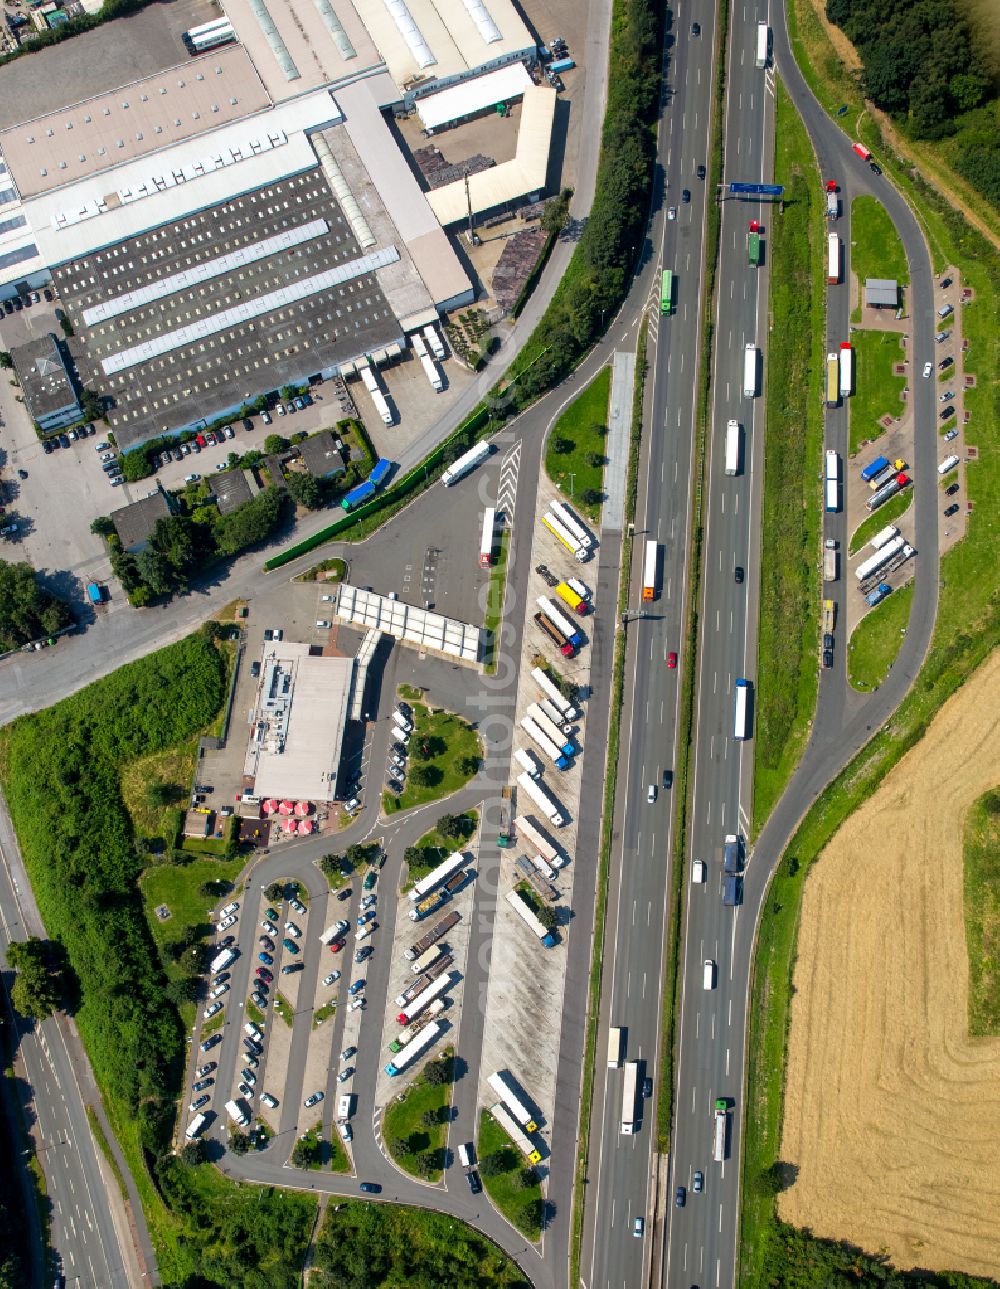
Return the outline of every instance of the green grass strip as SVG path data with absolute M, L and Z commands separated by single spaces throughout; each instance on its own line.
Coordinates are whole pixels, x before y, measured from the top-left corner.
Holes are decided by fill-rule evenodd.
M 896 495 L 870 515 L 856 528 L 849 541 L 849 554 L 855 555 L 879 532 L 885 527 L 896 522 L 909 508 L 912 503 L 914 493 L 912 488 L 907 488 Z M 841 568 L 841 577 L 845 576 L 845 569 Z
M 874 608 L 867 612 L 853 632 L 849 641 L 847 667 L 849 680 L 854 688 L 863 691 L 875 690 L 883 683 L 901 647 L 909 620 L 913 594 L 913 581 L 895 591 Z
M 964 881 L 964 913 L 970 975 L 969 990 L 969 1033 L 974 1037 L 995 1037 L 1000 1034 L 1000 790 L 993 789 L 975 801 L 966 818 L 963 836 Z
M 564 495 L 588 520 L 600 523 L 601 502 L 593 500 L 594 496 L 603 496 L 603 481 L 611 375 L 611 367 L 604 367 L 593 380 L 561 413 L 546 443 L 545 456 L 545 472 Z
M 520 1155 L 507 1133 L 493 1119 L 484 1108 L 480 1114 L 478 1149 L 481 1177 L 490 1200 L 509 1222 L 529 1240 L 536 1243 L 541 1237 L 541 1221 L 543 1212 L 541 1189 L 537 1174 Z
M 487 596 L 487 605 L 484 624 L 486 639 L 484 670 L 489 675 L 495 674 L 497 668 L 496 645 L 503 615 L 510 533 L 509 524 L 505 522 L 500 538 L 496 561 L 491 570 Z

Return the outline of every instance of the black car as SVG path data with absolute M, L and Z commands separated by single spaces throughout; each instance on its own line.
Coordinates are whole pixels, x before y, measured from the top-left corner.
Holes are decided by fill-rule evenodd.
M 880 176 L 882 173 L 882 169 L 875 161 L 870 161 L 869 165 L 871 172 L 877 176 Z
M 942 421 L 946 420 L 951 416 L 955 414 L 955 410 L 954 405 L 950 403 L 944 407 L 939 414 Z
M 703 164 L 699 164 L 696 171 L 698 179 L 703 181 L 706 177 L 706 168 Z
M 822 660 L 824 668 L 832 668 L 834 660 L 834 656 L 832 650 L 824 650 Z
M 363 1182 L 360 1185 L 360 1190 L 365 1193 L 372 1194 L 377 1194 L 381 1193 L 382 1188 L 379 1183 Z
M 691 199 L 691 195 L 690 190 L 684 188 L 681 195 L 682 204 L 688 204 Z
M 51 454 L 55 446 L 51 440 L 45 439 L 47 440 L 43 440 L 43 449 L 46 455 Z
M 340 902 L 351 898 L 352 892 L 352 887 L 345 887 L 337 893 L 337 898 Z
M 220 948 L 228 948 L 235 943 L 235 935 L 229 934 L 220 941 Z
M 742 566 L 736 565 L 734 568 L 734 579 L 736 584 L 742 584 L 744 580 L 744 570 Z
M 946 490 L 946 495 L 950 496 L 954 495 L 958 492 L 959 488 L 959 483 L 952 483 Z
M 947 277 L 941 280 L 939 285 L 940 289 L 946 289 L 952 285 L 952 279 Z
M 699 22 L 693 22 L 691 26 L 691 34 L 694 38 L 700 36 L 701 32 L 701 28 Z
M 823 650 L 834 650 L 834 636 L 830 633 L 825 633 L 823 636 Z
M 945 517 L 950 517 L 957 513 L 961 507 L 956 503 L 954 503 L 947 507 L 943 512 Z
M 259 660 L 254 660 L 251 665 L 251 678 L 258 678 L 260 675 L 261 668 Z
M 953 357 L 947 356 L 938 363 L 938 370 L 944 370 L 953 365 L 954 361 Z
M 677 1208 L 684 1208 L 686 1201 L 686 1189 L 683 1185 L 676 1188 L 675 1197 L 675 1203 Z
M 70 441 L 67 435 L 65 433 L 58 435 L 59 442 L 62 448 L 69 448 L 70 444 Z
M 482 1184 L 478 1173 L 475 1169 L 466 1174 L 466 1179 L 468 1183 L 470 1191 L 473 1195 L 479 1195 L 482 1190 Z
M 641 1094 L 644 1099 L 651 1099 L 653 1092 L 653 1079 L 647 1076 L 643 1081 Z

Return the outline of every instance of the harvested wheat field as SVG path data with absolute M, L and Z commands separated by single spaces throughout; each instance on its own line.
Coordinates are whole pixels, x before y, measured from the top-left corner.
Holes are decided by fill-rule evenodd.
M 804 894 L 789 1039 L 782 1160 L 799 1168 L 796 1182 L 778 1199 L 781 1218 L 826 1237 L 847 1240 L 873 1252 L 884 1249 L 898 1268 L 952 1269 L 996 1276 L 1000 1266 L 1000 1039 L 969 1039 L 967 1021 L 968 970 L 963 915 L 962 830 L 967 810 L 980 795 L 1000 783 L 1000 656 L 1000 649 L 942 709 L 922 742 L 903 758 L 874 797 L 842 826 L 808 876 Z

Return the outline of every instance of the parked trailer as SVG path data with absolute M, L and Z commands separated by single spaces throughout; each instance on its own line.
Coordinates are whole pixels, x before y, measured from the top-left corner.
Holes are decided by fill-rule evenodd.
M 527 1136 L 521 1129 L 503 1104 L 498 1103 L 490 1108 L 490 1114 L 495 1121 L 508 1135 L 515 1146 L 529 1163 L 534 1165 L 541 1162 L 541 1155 Z
M 552 600 L 545 596 L 541 596 L 536 599 L 537 607 L 562 633 L 575 648 L 581 647 L 583 639 L 572 623 L 556 606 Z
M 406 1046 L 410 1042 L 438 1016 L 444 1011 L 445 1005 L 443 999 L 436 999 L 431 1004 L 424 1016 L 400 1031 L 396 1038 L 389 1043 L 389 1051 L 395 1053 L 402 1051 Z
M 416 960 L 412 962 L 410 969 L 413 975 L 420 975 L 430 968 L 444 950 L 440 943 L 436 943 L 420 954 Z
M 410 1024 L 418 1016 L 437 998 L 441 996 L 451 983 L 451 975 L 441 975 L 414 997 L 407 1002 L 396 1018 L 402 1024 Z
M 756 53 L 755 64 L 758 69 L 762 69 L 766 67 L 768 59 L 770 31 L 767 23 L 761 22 L 757 24 L 756 43 Z
M 444 361 L 446 353 L 443 343 L 434 325 L 429 323 L 423 329 L 423 333 L 435 357 L 439 361 Z
M 532 678 L 546 696 L 562 713 L 565 719 L 569 721 L 575 720 L 578 714 L 576 708 L 571 705 L 563 696 L 556 685 L 542 668 L 534 668 L 531 673 Z
M 586 615 L 588 608 L 587 602 L 564 581 L 557 584 L 555 588 L 555 594 L 567 604 L 578 615 Z
M 371 394 L 372 400 L 381 419 L 385 425 L 391 425 L 393 422 L 392 412 L 384 395 L 380 389 L 376 388 Z
M 827 183 L 826 200 L 826 217 L 831 220 L 836 220 L 839 216 L 839 198 L 836 184 L 831 181 Z
M 740 459 L 740 426 L 738 420 L 732 419 L 727 422 L 725 445 L 725 458 L 724 473 L 728 476 L 735 476 L 739 473 Z
M 564 524 L 553 515 L 546 514 L 541 517 L 541 522 L 563 546 L 570 551 L 578 562 L 584 562 L 588 557 L 588 552 L 577 540 Z
M 571 509 L 564 502 L 554 501 L 550 503 L 549 509 L 568 529 L 585 549 L 590 549 L 593 545 L 593 538 L 585 526 Z
M 551 841 L 527 816 L 520 815 L 514 818 L 514 828 L 532 848 L 544 857 L 549 864 L 556 868 L 564 867 L 565 861 L 559 850 Z
M 824 634 L 832 633 L 835 627 L 836 613 L 835 601 L 829 597 L 822 600 L 822 630 Z
M 749 343 L 745 345 L 744 360 L 743 393 L 746 398 L 756 398 L 758 390 L 758 364 L 759 358 L 757 346 Z
M 618 1068 L 621 1064 L 624 1047 L 624 1031 L 622 1027 L 610 1027 L 609 1032 L 607 1068 Z
M 432 928 L 412 945 L 404 951 L 404 958 L 408 961 L 412 961 L 442 937 L 460 921 L 460 914 L 456 911 L 452 911 L 447 914 Z
M 449 487 L 470 472 L 490 455 L 492 450 L 490 444 L 484 442 L 476 445 L 464 454 L 442 473 L 441 481 L 445 487 Z
M 507 902 L 546 948 L 553 948 L 556 943 L 555 937 L 546 929 L 519 893 L 511 890 L 505 897 Z
M 874 492 L 883 486 L 889 479 L 894 477 L 896 473 L 896 468 L 890 464 L 885 467 L 868 482 L 869 489 Z
M 522 772 L 518 777 L 516 781 L 519 787 L 539 808 L 551 824 L 557 827 L 563 826 L 565 819 L 560 809 L 542 785 L 534 781 L 526 774 Z
M 546 698 L 539 698 L 538 706 L 548 719 L 555 724 L 562 734 L 569 736 L 573 731 L 572 723 L 565 718 L 561 710 Z
M 86 586 L 86 593 L 90 604 L 96 607 L 102 605 L 104 598 L 104 590 L 101 585 L 95 582 L 89 582 Z
M 530 716 L 525 716 L 520 722 L 522 730 L 532 739 L 558 769 L 563 770 L 570 768 L 571 763 L 562 749 L 550 739 Z M 523 767 L 533 780 L 538 777 L 538 773 L 532 773 L 528 766 Z
M 862 159 L 869 162 L 871 158 L 871 153 L 869 149 L 859 142 L 852 143 L 852 150 Z
M 537 611 L 533 616 L 536 624 L 550 637 L 560 650 L 565 657 L 572 657 L 576 651 L 573 646 L 544 615 Z
M 621 1135 L 633 1135 L 637 1124 L 638 1061 L 630 1060 L 625 1063 L 622 1096 L 622 1105 L 620 1127 Z
M 762 261 L 762 247 L 759 221 L 752 220 L 749 225 L 747 237 L 747 248 L 748 262 L 751 267 L 758 268 Z
M 853 394 L 854 388 L 854 352 L 852 346 L 846 342 L 842 342 L 840 348 L 840 392 L 842 397 L 847 397 Z
M 441 392 L 444 387 L 441 375 L 433 359 L 425 352 L 420 358 L 420 362 L 429 383 L 436 392 Z
M 830 232 L 828 236 L 828 264 L 827 281 L 828 285 L 839 284 L 841 276 L 841 250 L 840 239 L 836 233 Z
M 902 536 L 897 536 L 884 544 L 871 556 L 860 564 L 855 570 L 857 580 L 860 584 L 896 556 L 903 548 L 905 544 Z
M 376 487 L 370 480 L 366 480 L 349 491 L 341 500 L 341 508 L 348 512 L 365 502 L 375 495 Z
M 524 772 L 528 773 L 533 779 L 539 778 L 544 768 L 535 754 L 526 749 L 519 748 L 514 751 L 514 759 Z
M 465 865 L 465 856 L 461 851 L 452 854 L 426 876 L 416 883 L 409 893 L 409 898 L 411 902 L 415 903 L 427 895 Z
M 444 904 L 450 896 L 443 888 L 433 892 L 409 911 L 409 920 L 418 921 L 434 912 Z
M 572 742 L 567 741 L 562 729 L 542 709 L 539 704 L 531 703 L 527 709 L 526 716 L 536 722 L 541 729 L 560 749 L 566 755 L 574 755 L 576 750 Z
M 727 1137 L 727 1104 L 725 1099 L 720 1098 L 715 1101 L 714 1116 L 714 1131 L 713 1158 L 715 1162 L 723 1162 L 725 1158 Z
M 188 1140 L 193 1140 L 197 1138 L 205 1128 L 207 1121 L 207 1115 L 204 1113 L 198 1113 L 191 1121 L 187 1127 L 185 1135 Z
M 496 510 L 492 506 L 485 510 L 483 520 L 479 561 L 480 567 L 489 568 L 493 562 L 493 550 L 495 537 L 496 517 Z
M 548 66 L 548 71 L 557 75 L 574 69 L 576 65 L 574 60 L 568 57 L 564 57 L 554 61 Z
M 878 550 L 895 537 L 899 535 L 899 529 L 894 525 L 890 524 L 878 532 L 871 540 L 869 544 L 873 550 Z
M 588 587 L 581 581 L 574 577 L 566 577 L 566 584 L 572 589 L 585 601 L 590 605 L 592 600 L 592 596 Z
M 510 1074 L 503 1071 L 497 1071 L 489 1076 L 486 1082 L 524 1130 L 531 1132 L 538 1131 L 538 1126 L 524 1100 L 522 1090 Z
M 384 1066 L 385 1073 L 391 1077 L 397 1076 L 424 1052 L 439 1036 L 443 1030 L 441 1022 L 433 1021 L 423 1029 Z
M 838 555 L 836 550 L 832 549 L 825 549 L 823 557 L 823 580 L 829 582 L 836 581 L 838 576 Z
M 891 464 L 885 456 L 878 456 L 861 470 L 861 480 L 867 483 L 883 470 Z
M 826 405 L 828 409 L 836 408 L 839 404 L 840 399 L 839 390 L 839 364 L 836 352 L 831 352 L 826 355 Z
M 651 601 L 656 598 L 657 586 L 658 552 L 658 544 L 654 541 L 647 541 L 645 550 L 642 597 L 644 601 Z
M 734 713 L 734 738 L 741 740 L 748 738 L 749 728 L 749 698 L 750 682 L 744 678 L 737 678 L 735 682 Z
M 369 477 L 369 481 L 374 485 L 376 489 L 381 487 L 394 468 L 394 463 L 389 460 L 380 458 L 371 471 Z
M 887 481 L 874 495 L 867 499 L 866 506 L 870 511 L 874 511 L 909 484 L 909 477 L 904 474 L 900 473 Z
M 839 510 L 839 486 L 840 464 L 838 454 L 832 450 L 828 450 L 825 454 L 825 508 L 827 512 L 835 512 Z
M 892 592 L 892 587 L 887 583 L 882 582 L 873 590 L 865 596 L 865 602 L 870 607 L 875 607 Z

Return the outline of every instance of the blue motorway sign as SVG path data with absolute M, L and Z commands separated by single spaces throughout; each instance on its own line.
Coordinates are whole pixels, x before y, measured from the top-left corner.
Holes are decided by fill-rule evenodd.
M 728 185 L 730 192 L 736 194 L 756 194 L 780 196 L 783 192 L 783 186 L 754 183 L 745 183 L 735 182 Z

